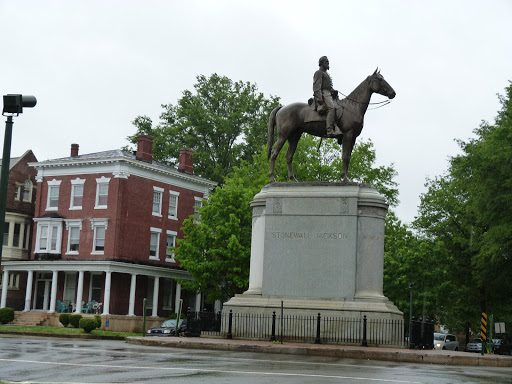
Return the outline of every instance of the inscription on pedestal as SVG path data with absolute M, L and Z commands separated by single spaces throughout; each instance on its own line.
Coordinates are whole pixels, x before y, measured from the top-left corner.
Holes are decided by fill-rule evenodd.
M 348 239 L 349 237 L 347 233 L 329 233 L 325 232 L 321 233 L 317 232 L 316 233 L 308 232 L 271 232 L 271 239 L 284 239 L 297 240 L 310 239 L 333 240 L 337 240 Z

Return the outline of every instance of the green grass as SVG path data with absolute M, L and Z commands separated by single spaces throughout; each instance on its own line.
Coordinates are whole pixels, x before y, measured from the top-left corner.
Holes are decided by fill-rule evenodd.
M 0 332 L 9 332 L 30 333 L 34 333 L 52 335 L 56 334 L 63 335 L 82 335 L 87 333 L 81 328 L 69 328 L 50 326 L 8 326 L 0 324 Z M 114 336 L 121 337 L 136 336 L 140 336 L 143 334 L 138 333 L 114 332 L 99 330 L 94 330 L 89 334 L 100 336 Z

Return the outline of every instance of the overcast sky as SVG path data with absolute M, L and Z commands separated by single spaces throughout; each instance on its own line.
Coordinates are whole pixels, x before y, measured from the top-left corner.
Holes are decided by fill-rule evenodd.
M 126 137 L 134 133 L 133 119 L 139 115 L 147 115 L 157 122 L 162 109 L 161 104 L 175 104 L 185 90 L 193 90 L 197 75 L 217 74 L 257 84 L 259 92 L 280 97 L 283 104 L 307 100 L 312 94 L 312 78 L 320 56 L 328 55 L 335 89 L 347 94 L 378 67 L 398 95 L 389 106 L 367 112 L 362 137 L 374 141 L 378 165 L 394 165 L 399 174 L 400 204 L 396 211 L 403 222 L 410 222 L 415 216 L 426 178 L 446 172 L 449 157 L 460 153 L 454 139 L 469 139 L 482 120 L 493 122 L 500 105 L 496 93 L 502 94 L 512 76 L 512 45 L 511 40 L 512 0 L 373 1 L 215 1 L 106 1 L 40 1 L 0 0 L 1 33 L 0 92 L 30 94 L 37 96 L 38 105 L 15 118 L 11 156 L 18 156 L 31 148 L 39 160 L 69 156 L 71 143 L 79 143 L 81 154 L 119 148 L 127 144 Z M 372 102 L 384 101 L 384 96 L 374 95 Z

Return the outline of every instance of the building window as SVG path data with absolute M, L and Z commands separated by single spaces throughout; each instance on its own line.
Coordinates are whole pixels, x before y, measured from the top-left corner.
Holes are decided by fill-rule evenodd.
M 24 249 L 28 249 L 29 247 L 29 242 L 30 226 L 29 224 L 25 224 L 24 228 L 23 241 L 23 247 Z
M 106 209 L 107 207 L 108 194 L 109 184 L 110 178 L 106 178 L 102 176 L 101 178 L 96 179 L 97 185 L 96 192 L 95 209 Z
M 159 260 L 159 244 L 161 232 L 163 230 L 156 228 L 150 228 L 150 249 L 149 258 L 152 259 Z
M 162 290 L 162 309 L 165 310 L 171 310 L 172 308 L 173 300 L 173 280 L 169 279 L 163 279 Z
M 90 300 L 88 301 L 92 301 L 101 302 L 101 296 L 103 281 L 102 274 L 96 273 L 92 274 L 91 275 L 90 289 L 89 296 Z
M 12 246 L 15 247 L 19 247 L 20 245 L 21 223 L 15 223 L 14 226 L 13 242 Z
M 48 188 L 47 205 L 46 209 L 47 211 L 54 210 L 58 210 L 59 192 L 61 181 L 62 180 L 55 180 L 55 179 L 51 181 L 46 182 L 48 183 Z
M 169 191 L 170 194 L 169 199 L 169 205 L 168 218 L 171 219 L 177 220 L 178 200 L 179 192 Z
M 166 255 L 166 260 L 164 261 L 171 262 L 175 262 L 175 258 L 174 260 L 175 255 L 174 251 L 170 250 L 171 247 L 175 247 L 176 241 L 177 232 L 173 231 L 167 230 L 167 234 Z
M 7 288 L 10 289 L 19 289 L 20 278 L 20 274 L 14 273 L 10 273 L 8 279 L 8 283 Z M 3 289 L 2 275 L 1 277 L 0 275 L 0 288 Z
M 147 281 L 146 297 L 147 301 L 146 308 L 148 309 L 152 309 L 153 307 L 154 287 L 154 277 L 148 276 Z
M 80 179 L 78 178 L 74 180 L 71 180 L 71 190 L 70 209 L 82 209 L 83 200 L 84 188 L 85 179 Z
M 10 222 L 5 222 L 4 225 L 3 243 L 3 246 L 8 246 L 10 225 Z
M 93 241 L 92 254 L 104 254 L 105 244 L 106 232 L 108 221 L 108 219 L 91 219 L 91 226 L 93 230 Z
M 62 225 L 62 219 L 50 218 L 37 218 L 33 220 L 37 223 L 35 253 L 61 253 Z
M 82 219 L 68 219 L 70 220 L 65 220 L 66 228 L 68 232 L 67 251 L 66 254 L 79 254 L 80 233 L 82 226 Z
M 16 201 L 20 201 L 21 200 L 21 196 L 23 185 L 16 183 L 15 188 L 15 194 L 14 198 Z
M 162 201 L 163 191 L 165 190 L 161 189 L 163 188 L 153 187 L 154 190 L 153 195 L 153 201 L 152 214 L 155 216 L 161 216 Z
M 203 205 L 203 201 L 201 198 L 197 197 L 195 197 L 194 200 L 195 200 L 194 207 L 194 216 L 195 220 L 199 220 L 200 218 L 199 212 Z
M 27 179 L 24 184 L 23 189 L 23 201 L 26 202 L 31 202 L 32 200 L 32 189 L 33 185 L 31 180 Z

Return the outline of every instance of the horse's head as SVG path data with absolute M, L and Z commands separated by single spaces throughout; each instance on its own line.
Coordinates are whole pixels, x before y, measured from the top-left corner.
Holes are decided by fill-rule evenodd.
M 393 99 L 397 94 L 380 73 L 380 70 L 377 68 L 373 74 L 369 77 L 370 85 L 370 89 L 374 92 L 386 96 L 390 99 Z

